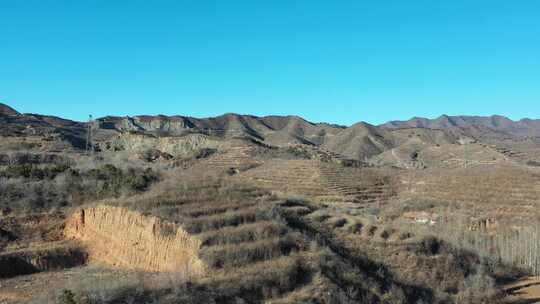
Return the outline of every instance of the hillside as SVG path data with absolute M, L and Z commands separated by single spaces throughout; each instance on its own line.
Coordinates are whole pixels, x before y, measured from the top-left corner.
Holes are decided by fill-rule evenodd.
M 2 144 L 13 147 L 20 144 L 17 137 L 24 136 L 37 142 L 31 144 L 42 150 L 57 151 L 68 149 L 79 150 L 85 149 L 88 129 L 92 131 L 92 146 L 94 150 L 127 150 L 140 153 L 155 147 L 161 153 L 166 153 L 172 156 L 184 156 L 198 149 L 209 148 L 213 149 L 227 144 L 228 139 L 239 138 L 250 140 L 254 143 L 276 147 L 285 147 L 293 145 L 306 145 L 326 150 L 344 158 L 376 164 L 382 164 L 413 168 L 434 167 L 447 167 L 449 163 L 459 164 L 464 162 L 467 157 L 471 163 L 491 161 L 514 161 L 531 164 L 540 161 L 540 157 L 536 152 L 540 146 L 540 120 L 526 119 L 516 122 L 500 116 L 485 117 L 463 116 L 442 116 L 436 119 L 414 118 L 408 121 L 394 121 L 378 126 L 362 122 L 348 127 L 324 123 L 312 123 L 296 116 L 271 116 L 261 117 L 231 113 L 209 118 L 196 118 L 184 116 L 148 116 L 120 117 L 108 116 L 94 120 L 88 128 L 88 123 L 77 122 L 56 117 L 33 114 L 21 114 L 4 104 L 0 120 L 2 135 L 11 137 Z M 467 148 L 462 143 L 475 143 Z M 467 153 L 467 149 L 475 152 Z
M 202 148 L 215 148 L 234 138 L 244 138 L 259 144 L 277 147 L 296 145 L 306 145 L 320 148 L 339 155 L 343 158 L 402 167 L 447 167 L 449 162 L 460 164 L 469 156 L 471 163 L 505 160 L 531 164 L 540 161 L 540 156 L 536 152 L 540 146 L 540 120 L 525 119 L 515 122 L 501 116 L 485 117 L 463 116 L 442 116 L 434 120 L 415 118 L 408 121 L 394 121 L 378 126 L 362 122 L 348 127 L 324 123 L 312 123 L 296 116 L 259 116 L 230 114 L 209 118 L 196 118 L 184 116 L 149 116 L 119 117 L 109 116 L 96 119 L 91 125 L 93 150 L 128 150 L 139 153 L 155 147 L 161 152 L 174 156 L 185 155 Z M 31 144 L 42 150 L 58 151 L 67 149 L 80 150 L 86 147 L 88 123 L 77 122 L 56 117 L 33 114 L 21 114 L 4 104 L 0 115 L 1 135 L 11 137 L 2 144 L 13 147 L 19 145 L 18 136 L 26 136 L 37 142 Z M 464 152 L 463 142 L 477 143 L 469 149 L 475 153 Z
M 362 160 L 378 154 L 393 147 L 395 143 L 391 134 L 372 125 L 362 122 L 345 129 L 326 140 L 323 145 L 326 149 L 343 155 L 350 158 Z
M 0 104 L 0 115 L 18 115 L 19 113 L 14 109 L 5 104 L 1 103 Z
M 390 121 L 380 126 L 387 129 L 406 128 L 422 128 L 437 129 L 467 132 L 476 132 L 471 130 L 474 128 L 488 130 L 496 133 L 500 133 L 500 136 L 509 135 L 523 137 L 540 137 L 540 119 L 522 119 L 518 121 L 514 121 L 504 116 L 495 115 L 487 117 L 477 116 L 453 116 L 443 115 L 434 119 L 420 118 L 416 117 L 406 121 Z
M 322 304 L 377 303 L 513 303 L 512 286 L 528 275 L 539 275 L 538 261 L 540 178 L 540 149 L 533 138 L 517 135 L 506 119 L 476 124 L 467 119 L 445 118 L 435 124 L 418 118 L 410 126 L 405 123 L 377 126 L 361 122 L 348 127 L 307 121 L 297 116 L 257 116 L 232 114 L 209 118 L 170 116 L 103 117 L 87 123 L 36 114 L 21 114 L 6 106 L 0 116 L 0 301 L 4 303 L 198 303 L 318 303 Z

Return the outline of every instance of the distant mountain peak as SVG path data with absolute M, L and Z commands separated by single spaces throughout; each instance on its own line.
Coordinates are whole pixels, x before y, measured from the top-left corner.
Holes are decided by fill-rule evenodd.
M 359 121 L 361 122 L 358 122 L 352 125 L 351 128 L 359 127 L 364 128 L 369 128 L 374 127 L 374 126 L 364 121 Z
M 0 115 L 19 115 L 20 113 L 14 109 L 7 105 L 3 103 L 0 103 Z

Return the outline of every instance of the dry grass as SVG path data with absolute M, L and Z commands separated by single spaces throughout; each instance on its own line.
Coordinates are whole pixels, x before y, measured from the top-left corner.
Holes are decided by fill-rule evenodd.
M 267 215 L 264 209 L 256 207 L 247 210 L 231 211 L 216 215 L 191 219 L 183 223 L 184 228 L 191 233 L 199 233 L 211 230 L 216 230 L 228 226 L 237 226 L 262 220 L 267 220 Z
M 297 251 L 301 249 L 301 241 L 291 236 L 286 236 L 282 238 L 267 239 L 253 242 L 231 245 L 215 246 L 204 248 L 201 253 L 202 259 L 210 266 L 216 268 L 224 268 L 234 266 L 240 266 L 259 261 L 267 260 L 280 257 L 285 255 L 289 255 L 292 251 Z
M 209 284 L 226 295 L 243 294 L 242 295 L 262 298 L 275 296 L 293 289 L 304 280 L 304 276 L 308 273 L 302 263 L 302 255 L 292 255 L 289 256 L 251 264 L 245 267 L 234 269 L 229 269 L 216 273 L 212 278 L 208 279 L 205 283 Z
M 229 211 L 235 211 L 241 209 L 250 209 L 258 203 L 256 202 L 228 202 L 220 203 L 212 202 L 208 204 L 201 206 L 197 206 L 192 208 L 188 208 L 182 207 L 181 213 L 185 216 L 193 218 L 216 215 L 222 213 Z
M 304 172 L 290 172 L 280 167 L 281 175 L 267 177 L 269 190 L 265 191 L 243 184 L 241 175 L 273 173 L 266 165 L 231 176 L 200 172 L 200 167 L 194 166 L 187 169 L 168 169 L 162 173 L 163 181 L 138 196 L 111 202 L 166 219 L 183 227 L 201 241 L 200 257 L 209 267 L 208 277 L 193 279 L 180 275 L 181 279 L 162 278 L 151 283 L 138 280 L 109 288 L 96 283 L 96 291 L 85 291 L 81 288 L 73 287 L 77 296 L 85 295 L 100 303 L 136 303 L 153 299 L 164 303 L 200 297 L 209 303 L 233 303 L 238 299 L 251 303 L 259 303 L 264 300 L 284 298 L 298 290 L 325 290 L 333 295 L 323 300 L 329 303 L 413 303 L 421 299 L 426 303 L 449 302 L 478 303 L 494 296 L 495 288 L 490 270 L 482 271 L 476 266 L 484 263 L 473 253 L 467 253 L 444 241 L 428 238 L 399 226 L 399 218 L 406 208 L 381 204 L 388 201 L 387 195 L 412 193 L 409 188 L 398 186 L 400 181 L 391 177 L 396 171 L 390 170 L 346 168 L 330 165 L 323 169 L 309 167 L 317 162 L 305 161 L 292 161 Z M 475 167 L 474 171 L 453 172 L 449 177 L 423 172 L 415 176 L 417 182 L 425 179 L 433 184 L 414 184 L 415 189 L 421 188 L 439 198 L 421 206 L 414 206 L 417 201 L 409 200 L 411 209 L 442 210 L 450 205 L 463 200 L 465 196 L 457 197 L 442 207 L 441 198 L 449 199 L 466 185 L 471 187 L 465 193 L 496 188 L 510 189 L 520 184 L 531 185 L 532 175 L 518 181 L 505 181 L 523 171 L 517 170 L 482 179 L 487 172 Z M 329 203 L 327 209 L 321 204 L 292 200 L 279 199 L 269 191 L 283 188 L 283 193 L 305 190 L 306 196 L 327 191 L 321 185 L 327 183 L 344 192 L 355 190 L 358 195 L 361 215 L 354 214 L 337 203 Z M 476 194 L 471 201 L 496 202 L 496 197 Z M 521 196 L 527 202 L 534 194 L 532 190 Z M 369 210 L 376 210 L 382 217 L 368 216 Z M 327 179 L 310 176 L 312 169 Z M 298 183 L 290 189 L 286 187 L 289 180 Z M 519 198 L 519 194 L 512 190 L 508 197 Z M 90 160 L 82 166 L 90 169 L 93 165 Z M 68 181 L 54 180 L 60 184 Z M 458 180 L 463 172 L 463 181 Z M 395 222 L 380 222 L 389 219 Z
M 219 230 L 207 231 L 196 236 L 202 240 L 203 246 L 226 245 L 229 244 L 237 244 L 245 242 L 251 242 L 280 236 L 286 233 L 287 229 L 284 225 L 270 221 L 259 221 L 254 223 L 231 227 L 225 227 Z

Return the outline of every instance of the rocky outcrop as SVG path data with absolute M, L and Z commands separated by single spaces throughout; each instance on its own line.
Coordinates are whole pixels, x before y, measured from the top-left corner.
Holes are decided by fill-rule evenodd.
M 135 124 L 145 130 L 153 132 L 165 132 L 173 134 L 181 133 L 185 131 L 194 127 L 194 126 L 187 118 L 181 117 L 174 117 L 158 116 L 154 117 L 150 116 L 139 116 L 134 118 Z
M 82 241 L 88 252 L 90 262 L 95 261 L 114 266 L 145 271 L 166 272 L 182 272 L 197 276 L 203 274 L 205 270 L 204 264 L 198 257 L 199 248 L 201 244 L 199 240 L 191 236 L 184 230 L 176 225 L 151 216 L 145 216 L 125 208 L 108 206 L 99 206 L 92 208 L 82 209 L 71 216 L 66 225 L 65 232 L 66 237 Z
M 150 135 L 142 134 L 122 133 L 111 140 L 99 144 L 101 150 L 112 150 L 116 151 L 120 150 L 137 151 L 145 151 L 153 149 L 175 156 L 182 156 L 189 155 L 196 151 L 206 148 L 218 148 L 221 142 L 201 134 L 193 134 L 182 136 L 175 136 L 159 137 Z
M 118 117 L 108 116 L 96 120 L 96 128 L 113 129 L 120 131 L 141 131 L 165 133 L 172 135 L 179 135 L 183 134 L 190 129 L 195 127 L 188 117 L 176 116 L 169 117 L 167 116 L 160 115 L 156 116 L 146 116 L 124 117 Z

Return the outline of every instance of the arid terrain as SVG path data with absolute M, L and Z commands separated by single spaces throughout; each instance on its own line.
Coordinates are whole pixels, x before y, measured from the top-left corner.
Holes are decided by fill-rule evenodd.
M 309 122 L 297 116 L 256 116 L 228 114 L 212 118 L 169 116 L 102 117 L 85 123 L 36 114 L 23 114 L 0 103 L 0 303 L 330 303 L 540 303 L 539 281 L 540 263 L 540 120 L 524 119 L 516 122 L 504 117 L 442 116 L 436 119 L 414 118 L 408 121 L 393 121 L 377 126 L 362 122 L 349 126 Z

